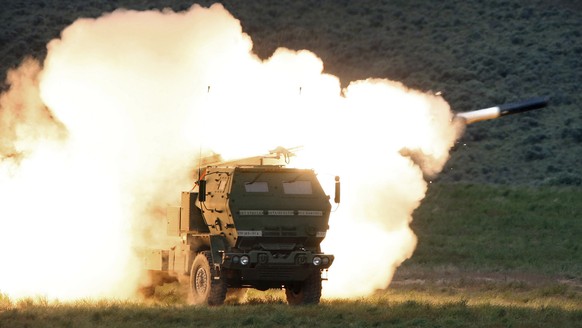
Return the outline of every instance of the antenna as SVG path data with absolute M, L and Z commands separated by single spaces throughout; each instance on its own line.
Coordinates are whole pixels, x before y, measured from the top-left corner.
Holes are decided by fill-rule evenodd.
M 199 159 L 198 170 L 198 177 L 196 183 L 197 184 L 199 184 L 199 182 L 201 179 L 201 175 L 202 157 L 202 142 L 200 142 L 199 147 L 199 156 L 198 161 Z M 207 96 L 210 92 L 211 87 L 209 84 L 207 87 Z M 202 135 L 201 138 L 202 140 Z
M 197 183 L 196 181 L 197 184 L 199 180 L 200 182 L 201 176 L 201 168 L 202 162 L 201 155 L 202 157 L 201 150 L 201 145 L 199 145 L 199 156 L 198 173 Z
M 198 173 L 198 177 L 196 183 L 198 186 L 198 200 L 200 203 L 204 203 L 206 198 L 206 180 L 203 180 L 202 177 L 201 166 L 202 168 L 202 142 L 200 142 L 199 147 L 199 156 Z M 210 90 L 211 86 L 209 84 L 207 87 L 207 96 L 210 92 Z M 201 136 L 201 141 L 203 138 L 203 136 Z

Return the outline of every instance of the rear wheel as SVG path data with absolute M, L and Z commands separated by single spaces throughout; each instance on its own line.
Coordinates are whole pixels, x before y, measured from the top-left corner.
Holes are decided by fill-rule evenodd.
M 287 302 L 291 305 L 295 305 L 318 304 L 320 300 L 321 296 L 321 290 L 322 286 L 320 273 L 316 272 L 308 277 L 304 282 L 286 286 L 285 291 Z
M 216 276 L 215 268 L 212 262 L 210 251 L 203 251 L 197 255 L 193 262 L 190 273 L 190 293 L 194 304 L 219 305 L 223 304 L 226 296 L 227 287 L 223 279 L 216 280 L 212 278 Z

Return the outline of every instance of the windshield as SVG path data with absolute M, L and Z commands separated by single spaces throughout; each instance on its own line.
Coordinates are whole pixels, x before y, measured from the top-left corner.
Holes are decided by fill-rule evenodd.
M 283 190 L 285 194 L 302 195 L 310 195 L 313 193 L 311 181 L 305 180 L 301 180 L 299 181 L 287 182 L 283 182 Z
M 267 182 L 257 181 L 255 182 L 245 183 L 245 191 L 248 192 L 267 192 L 269 191 Z

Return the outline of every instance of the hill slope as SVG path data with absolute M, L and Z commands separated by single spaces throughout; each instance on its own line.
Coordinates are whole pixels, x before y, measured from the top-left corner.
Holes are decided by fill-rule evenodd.
M 574 1 L 549 2 L 538 0 L 525 3 L 517 0 L 473 1 L 415 1 L 276 1 L 223 1 L 224 5 L 240 20 L 244 29 L 253 39 L 255 52 L 266 58 L 279 46 L 313 51 L 323 59 L 326 71 L 340 77 L 343 83 L 369 77 L 387 78 L 400 81 L 411 87 L 442 92 L 455 111 L 473 110 L 538 95 L 551 95 L 550 109 L 469 126 L 443 173 L 437 178 L 443 181 L 545 185 L 582 185 L 582 173 L 579 168 L 582 151 L 582 94 L 578 91 L 582 76 L 582 8 Z M 32 1 L 11 1 L 2 5 L 0 37 L 0 77 L 3 81 L 6 70 L 17 65 L 25 56 L 44 57 L 47 42 L 78 17 L 95 17 L 120 7 L 139 10 L 169 7 L 180 11 L 191 6 L 191 1 L 131 0 L 109 1 L 36 0 Z M 212 1 L 199 1 L 208 6 Z

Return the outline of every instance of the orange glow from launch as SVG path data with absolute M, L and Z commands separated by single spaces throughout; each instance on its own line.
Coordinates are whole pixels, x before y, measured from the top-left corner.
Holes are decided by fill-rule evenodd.
M 409 89 L 397 82 L 377 79 L 354 81 L 343 91 L 337 77 L 323 73 L 324 62 L 308 50 L 296 51 L 281 48 L 264 61 L 252 53 L 252 41 L 235 18 L 219 4 L 206 9 L 196 5 L 184 12 L 119 10 L 95 19 L 79 19 L 63 31 L 61 37 L 49 43 L 47 57 L 37 74 L 27 79 L 15 77 L 10 90 L 0 98 L 0 122 L 10 122 L 12 134 L 1 139 L 12 147 L 0 148 L 0 245 L 10 270 L 0 270 L 0 292 L 15 297 L 40 295 L 65 300 L 86 297 L 131 297 L 142 272 L 135 249 L 167 245 L 163 208 L 178 203 L 181 191 L 190 189 L 193 178 L 191 172 L 201 151 L 211 150 L 229 158 L 259 155 L 276 147 L 304 146 L 291 165 L 316 169 L 323 184 L 332 184 L 334 175 L 342 176 L 342 204 L 332 215 L 323 250 L 337 256 L 324 285 L 324 297 L 358 297 L 388 285 L 396 267 L 413 253 L 417 238 L 409 227 L 412 212 L 420 203 L 428 187 L 422 175 L 440 172 L 458 132 L 451 123 L 452 113 L 443 98 Z M 14 100 L 31 98 L 39 99 L 29 103 L 29 113 L 46 113 L 45 104 L 53 115 L 23 122 L 14 119 L 17 113 Z M 427 158 L 423 169 L 401 154 L 401 149 L 416 151 Z M 25 62 L 16 72 L 34 71 L 35 62 Z M 19 159 L 9 154 L 21 152 Z M 15 89 L 18 82 L 26 84 Z

